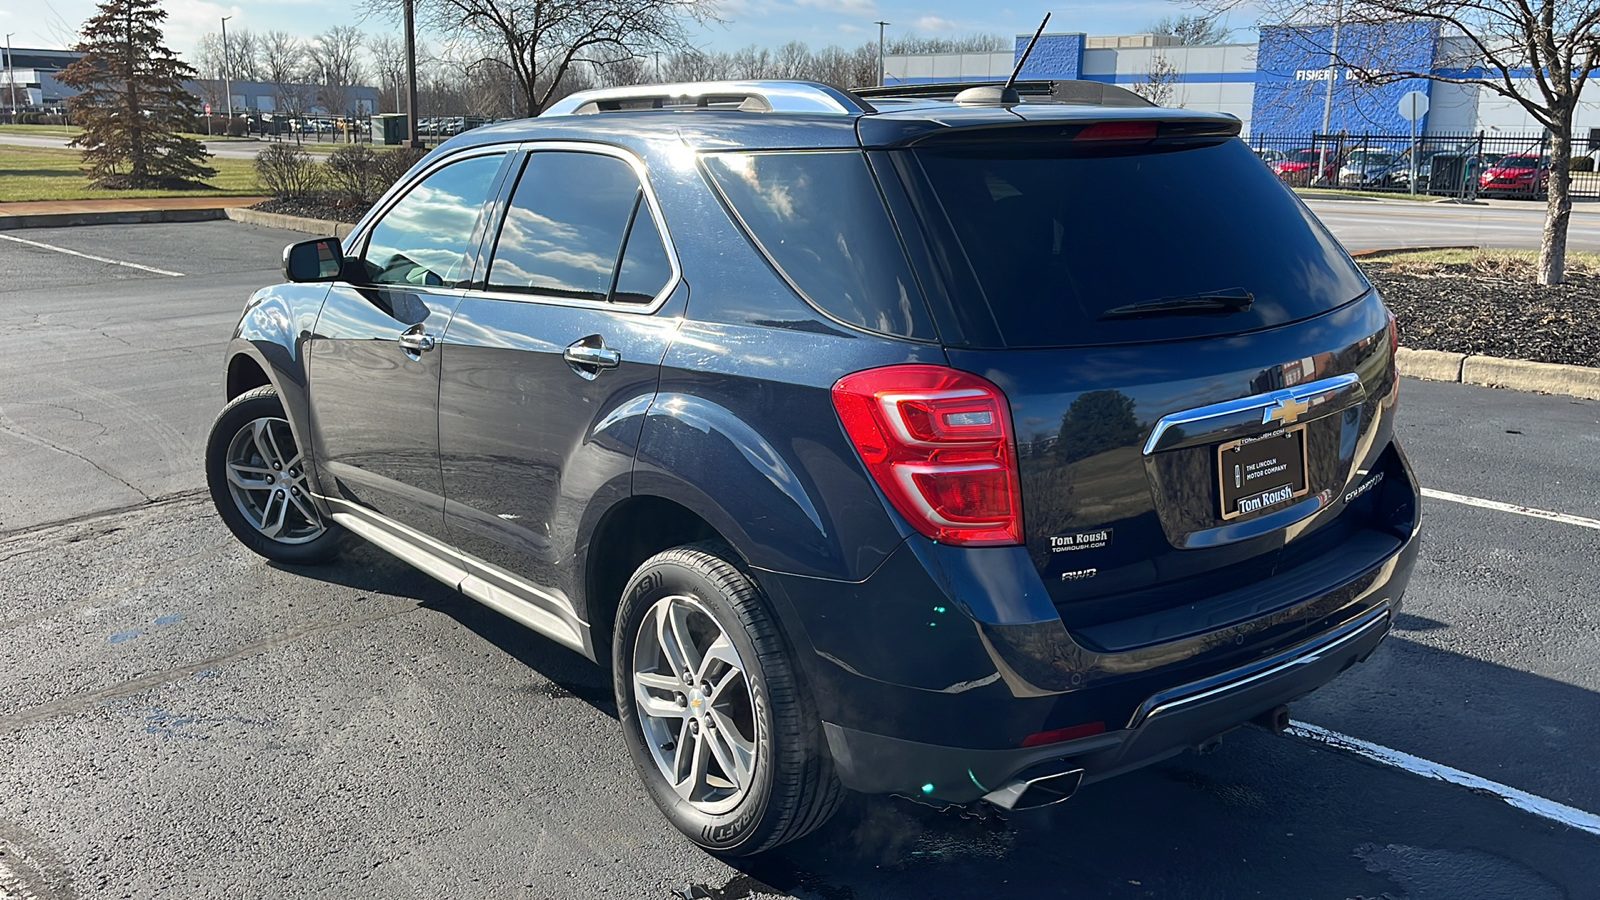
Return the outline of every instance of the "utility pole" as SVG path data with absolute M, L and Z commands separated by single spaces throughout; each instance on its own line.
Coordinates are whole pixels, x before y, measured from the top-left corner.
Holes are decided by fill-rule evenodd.
M 878 86 L 883 87 L 886 81 L 885 62 L 885 55 L 884 51 L 885 45 L 885 27 L 891 23 L 884 21 L 878 21 L 874 23 L 879 26 L 880 33 L 879 38 L 879 52 L 878 59 L 879 79 Z
M 227 114 L 231 128 L 231 122 L 233 115 L 231 101 L 230 53 L 229 52 L 226 31 L 226 23 L 232 16 L 221 17 L 222 40 L 224 46 L 223 65 L 223 74 L 225 87 Z
M 14 54 L 11 48 L 11 38 L 14 33 L 6 33 L 6 66 L 10 97 L 10 119 L 13 124 L 17 121 L 17 110 L 15 84 L 16 77 L 15 72 Z
M 415 31 L 414 0 L 404 0 L 403 7 L 406 53 L 407 103 L 407 137 L 405 145 L 414 148 L 419 148 L 423 146 L 419 136 L 419 124 L 417 114 L 417 85 Z

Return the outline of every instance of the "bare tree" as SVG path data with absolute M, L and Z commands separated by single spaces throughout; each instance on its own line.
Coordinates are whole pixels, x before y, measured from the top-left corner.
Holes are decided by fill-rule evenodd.
M 1165 16 L 1147 26 L 1146 31 L 1153 34 L 1166 35 L 1175 38 L 1180 45 L 1191 46 L 1219 44 L 1227 41 L 1230 31 L 1217 17 L 1200 14 L 1184 14 L 1176 16 Z
M 1302 23 L 1338 23 L 1331 33 L 1367 30 L 1366 40 L 1325 41 L 1320 37 L 1327 29 L 1303 28 L 1295 32 L 1328 58 L 1330 68 L 1348 69 L 1365 82 L 1382 83 L 1416 79 L 1471 86 L 1505 97 L 1521 106 L 1550 136 L 1547 208 L 1537 272 L 1538 284 L 1558 284 L 1565 280 L 1567 236 L 1571 213 L 1571 153 L 1575 116 L 1580 94 L 1600 62 L 1600 0 L 1201 0 L 1213 12 L 1232 10 L 1248 2 L 1261 12 L 1263 22 Z M 1431 66 L 1414 64 L 1399 35 L 1400 28 L 1419 23 L 1438 29 L 1440 53 Z
M 257 50 L 262 79 L 273 86 L 274 118 L 287 117 L 292 126 L 297 126 L 297 120 L 307 111 L 313 100 L 306 88 L 306 48 L 299 38 L 285 31 L 268 31 L 260 37 Z M 297 142 L 302 138 L 298 127 L 293 128 Z
M 319 86 L 318 93 L 320 104 L 330 115 L 347 116 L 352 110 L 354 95 L 352 88 L 359 85 L 363 77 L 359 54 L 363 36 L 360 30 L 352 26 L 333 26 L 315 37 L 306 50 L 313 81 Z M 353 130 L 347 129 L 347 138 Z
M 1164 107 L 1171 103 L 1175 85 L 1180 77 L 1180 69 L 1165 54 L 1157 52 L 1153 54 L 1147 69 L 1141 80 L 1128 86 L 1130 90 L 1157 106 Z
M 371 67 L 378 77 L 380 94 L 380 111 L 405 112 L 403 97 L 405 78 L 405 51 L 403 39 L 395 35 L 384 33 L 369 35 L 366 45 Z M 392 99 L 392 108 L 383 101 Z
M 687 48 L 684 21 L 714 21 L 715 0 L 417 0 L 418 14 L 444 33 L 458 39 L 493 42 L 503 49 L 531 115 L 538 115 L 558 94 L 576 70 L 653 50 Z M 395 16 L 399 7 L 397 0 L 362 0 L 367 9 Z

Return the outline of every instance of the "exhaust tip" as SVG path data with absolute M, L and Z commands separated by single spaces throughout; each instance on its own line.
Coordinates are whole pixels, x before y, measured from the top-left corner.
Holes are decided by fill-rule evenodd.
M 1009 811 L 1017 811 L 1046 807 L 1069 799 L 1081 784 L 1084 772 L 1080 767 L 1052 771 L 1026 778 L 1017 778 L 986 795 L 981 799 L 994 806 Z
M 1269 731 L 1276 735 L 1281 735 L 1289 728 L 1291 723 L 1288 705 L 1280 705 L 1263 713 L 1252 719 L 1252 724 Z

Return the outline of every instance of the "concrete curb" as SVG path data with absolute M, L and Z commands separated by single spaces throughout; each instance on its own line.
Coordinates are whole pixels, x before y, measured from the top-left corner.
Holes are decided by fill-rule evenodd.
M 348 236 L 354 228 L 352 224 L 326 220 L 321 220 L 267 212 L 245 208 L 230 208 L 225 211 L 228 219 L 241 223 L 264 226 L 325 236 L 331 235 L 342 239 Z
M 1395 357 L 1400 375 L 1436 381 L 1452 382 L 1600 400 L 1600 369 L 1586 367 L 1423 350 L 1401 348 Z
M 67 213 L 48 213 L 0 216 L 0 230 L 114 224 L 135 224 L 173 222 L 190 222 L 214 220 L 225 218 L 226 209 L 219 207 L 198 209 L 141 210 Z

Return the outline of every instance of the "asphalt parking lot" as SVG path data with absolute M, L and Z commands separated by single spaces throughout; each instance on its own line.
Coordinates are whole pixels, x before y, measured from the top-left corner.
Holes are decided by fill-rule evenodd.
M 199 447 L 221 400 L 221 347 L 249 290 L 276 278 L 278 252 L 295 234 L 226 223 L 9 231 L 42 247 L 0 239 L 0 335 L 0 729 L 0 898 L 336 897 L 725 898 L 1253 897 L 1286 898 L 1600 898 L 1600 491 L 1600 403 L 1407 380 L 1401 392 L 1401 433 L 1424 486 L 1436 492 L 1567 514 L 1563 521 L 1432 497 L 1424 504 L 1425 546 L 1396 631 L 1371 660 L 1292 708 L 1296 721 L 1404 754 L 1385 763 L 1311 738 L 1241 730 L 1217 749 L 1085 788 L 1067 804 L 1002 822 L 885 798 L 857 798 L 825 829 L 762 859 L 730 866 L 678 839 L 643 794 L 620 742 L 606 673 L 374 550 L 352 541 L 339 564 L 309 570 L 270 565 L 235 544 L 202 497 Z M 1466 786 L 1429 777 L 1446 769 L 1482 780 Z

